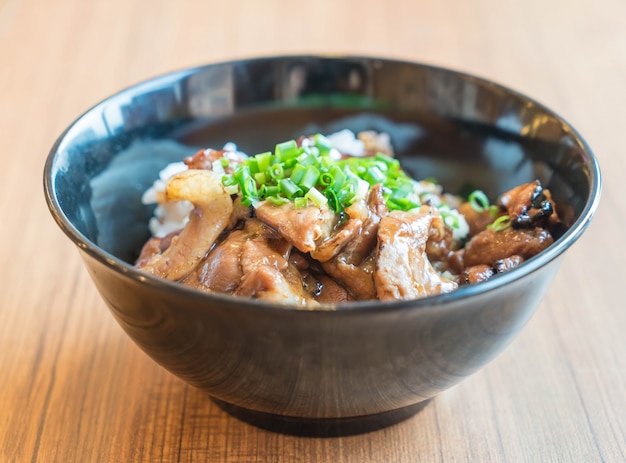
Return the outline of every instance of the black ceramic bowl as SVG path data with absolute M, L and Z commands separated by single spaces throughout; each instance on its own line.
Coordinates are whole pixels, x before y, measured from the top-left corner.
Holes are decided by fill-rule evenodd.
M 289 56 L 226 62 L 171 73 L 131 87 L 101 102 L 81 116 L 62 134 L 50 152 L 44 172 L 45 196 L 55 221 L 79 249 L 90 275 L 115 318 L 137 345 L 164 368 L 207 393 L 229 412 L 258 425 L 293 433 L 336 434 L 365 431 L 396 422 L 415 412 L 426 400 L 464 379 L 499 354 L 530 318 L 545 293 L 565 251 L 583 234 L 597 206 L 600 194 L 600 171 L 592 152 L 575 130 L 552 111 L 516 92 L 477 77 L 421 64 L 362 57 L 333 58 Z M 539 178 L 558 202 L 570 206 L 574 220 L 572 227 L 544 252 L 510 272 L 448 294 L 410 301 L 352 303 L 313 311 L 229 296 L 208 294 L 147 275 L 133 268 L 133 262 L 149 233 L 147 224 L 152 211 L 139 200 L 163 166 L 195 152 L 198 147 L 219 147 L 234 140 L 242 151 L 254 153 L 271 149 L 276 142 L 313 132 L 329 133 L 345 127 L 356 131 L 370 129 L 388 132 L 404 167 L 416 178 L 436 177 L 450 192 L 478 186 L 493 197 L 518 184 Z

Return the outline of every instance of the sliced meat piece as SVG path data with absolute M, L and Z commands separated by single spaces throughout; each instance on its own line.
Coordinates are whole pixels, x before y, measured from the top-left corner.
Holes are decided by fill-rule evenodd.
M 350 218 L 343 227 L 332 235 L 332 236 L 325 240 L 314 250 L 310 254 L 312 258 L 320 262 L 326 262 L 334 257 L 352 240 L 356 238 L 362 229 L 363 222 L 359 218 L 354 219 Z
M 145 266 L 155 254 L 158 254 L 163 252 L 171 245 L 172 239 L 180 233 L 180 231 L 176 231 L 170 233 L 163 238 L 155 237 L 150 238 L 143 246 L 139 256 L 136 261 L 135 266 L 138 268 Z
M 372 253 L 376 245 L 378 229 L 381 219 L 389 212 L 383 196 L 383 186 L 379 184 L 373 186 L 370 191 L 367 201 L 367 216 L 363 221 L 363 226 L 359 235 L 346 247 L 345 252 L 347 256 L 347 262 L 355 264 L 359 264 L 368 256 Z
M 255 210 L 257 218 L 277 231 L 297 249 L 305 253 L 313 251 L 317 248 L 317 243 L 322 241 L 329 237 L 337 221 L 335 214 L 326 206 L 320 207 L 313 207 L 295 208 L 292 202 L 281 205 L 274 205 L 266 201 L 260 204 Z
M 205 170 L 187 170 L 175 175 L 169 179 L 166 187 L 165 194 L 167 201 L 175 201 L 186 200 L 191 202 L 194 206 L 187 224 L 180 234 L 172 238 L 171 244 L 163 253 L 157 252 L 143 265 L 139 268 L 149 273 L 172 280 L 179 280 L 192 271 L 206 256 L 216 240 L 229 223 L 233 207 L 233 202 L 230 196 L 225 190 L 221 182 L 221 176 L 213 172 Z
M 366 259 L 362 264 L 358 265 L 350 263 L 345 260 L 350 256 L 341 254 L 335 258 L 327 262 L 323 263 L 324 270 L 333 278 L 339 282 L 358 300 L 370 300 L 376 298 L 376 292 L 372 276 L 373 270 L 370 259 Z
M 545 228 L 556 224 L 559 220 L 555 212 L 555 206 L 551 198 L 549 190 L 543 188 L 539 180 L 536 180 L 532 182 L 518 186 L 506 192 L 500 197 L 499 204 L 502 208 L 506 209 L 507 213 L 511 219 L 511 223 L 514 228 L 527 228 L 539 226 Z
M 497 273 L 503 273 L 513 269 L 519 266 L 524 260 L 520 255 L 514 255 L 509 257 L 499 260 L 494 263 L 494 268 Z
M 467 243 L 463 255 L 463 260 L 466 267 L 482 264 L 493 266 L 500 260 L 516 255 L 524 259 L 528 259 L 542 251 L 552 244 L 554 240 L 548 231 L 542 228 L 520 229 L 510 227 L 496 232 L 493 228 L 488 228 L 474 237 Z
M 492 277 L 495 273 L 494 268 L 487 265 L 481 264 L 465 269 L 459 276 L 459 285 L 473 284 L 485 281 Z
M 256 271 L 258 267 L 267 266 L 272 267 L 279 271 L 287 270 L 291 245 L 276 232 L 257 220 L 251 219 L 245 222 L 243 229 L 233 230 L 215 247 L 197 269 L 182 280 L 184 284 L 200 289 L 228 294 L 233 294 L 240 287 L 245 276 Z
M 297 267 L 289 262 L 292 246 L 275 231 L 256 219 L 247 219 L 242 229 L 231 230 L 222 242 L 218 243 L 203 262 L 190 274 L 180 281 L 185 285 L 208 291 L 260 299 L 281 303 L 292 303 L 298 305 L 315 305 L 316 303 L 303 288 L 302 277 Z
M 338 304 L 338 303 L 354 301 L 354 299 L 346 289 L 327 275 L 318 273 L 307 273 L 303 279 L 305 289 L 313 299 L 320 303 L 329 304 Z
M 380 300 L 415 299 L 427 296 L 451 291 L 457 288 L 457 284 L 439 275 L 433 268 L 426 254 L 426 244 L 430 234 L 430 230 L 433 217 L 430 213 L 420 213 L 393 211 L 388 215 L 382 218 L 378 232 L 378 246 L 376 256 L 376 267 L 374 273 L 374 281 L 377 295 Z
M 368 300 L 376 298 L 376 292 L 372 276 L 374 268 L 373 262 L 378 230 L 381 219 L 388 211 L 383 196 L 383 185 L 376 185 L 371 188 L 366 204 L 361 201 L 346 210 L 352 220 L 361 220 L 362 224 L 358 234 L 354 235 L 350 241 L 342 246 L 340 253 L 335 255 L 332 259 L 322 263 L 323 269 L 349 291 L 356 300 Z
M 191 273 L 184 278 L 181 282 L 189 286 L 199 289 L 228 294 L 232 294 L 240 284 L 243 276 L 243 272 L 240 260 L 244 244 L 249 239 L 249 235 L 243 230 L 233 230 L 227 235 L 225 239 L 214 248 L 206 259 Z
M 236 227 L 238 223 L 252 217 L 252 209 L 250 206 L 246 206 L 242 204 L 240 196 L 237 196 L 233 202 L 233 211 L 232 211 L 228 227 L 228 229 L 232 229 Z
M 244 275 L 239 288 L 235 291 L 234 295 L 259 299 L 273 302 L 312 306 L 317 305 L 316 301 L 310 297 L 303 287 L 302 276 L 296 268 L 285 261 L 285 268 L 281 271 L 274 264 L 282 266 L 283 264 L 279 259 L 267 261 L 265 259 L 257 260 L 259 252 L 263 252 L 263 246 L 248 241 L 242 254 L 242 264 L 245 260 L 247 263 L 244 267 Z
M 460 263 L 457 257 L 456 246 L 457 244 L 453 238 L 453 232 L 450 228 L 446 227 L 442 238 L 431 237 L 428 240 L 426 246 L 426 253 L 429 260 L 435 269 L 440 273 L 447 271 L 457 274 L 462 270 L 462 262 Z

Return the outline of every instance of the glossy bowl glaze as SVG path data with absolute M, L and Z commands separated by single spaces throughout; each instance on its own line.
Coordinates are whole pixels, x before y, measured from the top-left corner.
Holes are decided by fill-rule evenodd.
M 429 398 L 463 380 L 501 352 L 531 317 L 550 283 L 564 252 L 583 234 L 598 204 L 601 184 L 598 164 L 587 144 L 563 119 L 533 100 L 494 83 L 465 74 L 420 64 L 365 57 L 286 56 L 227 62 L 174 72 L 133 86 L 101 102 L 77 119 L 56 141 L 45 164 L 44 185 L 48 207 L 59 226 L 76 245 L 94 282 L 115 318 L 134 342 L 159 364 L 188 383 L 203 390 L 230 413 L 257 425 L 289 433 L 331 435 L 361 432 L 392 424 L 416 412 Z M 234 140 L 242 151 L 254 153 L 271 149 L 276 142 L 314 132 L 330 133 L 345 127 L 356 131 L 370 129 L 387 132 L 405 168 L 416 178 L 436 177 L 451 193 L 478 186 L 493 197 L 518 184 L 539 178 L 574 220 L 572 227 L 547 250 L 510 272 L 448 294 L 410 301 L 352 303 L 310 310 L 197 291 L 134 270 L 133 263 L 149 233 L 147 225 L 152 210 L 139 199 L 165 165 L 193 153 L 200 147 L 219 147 Z

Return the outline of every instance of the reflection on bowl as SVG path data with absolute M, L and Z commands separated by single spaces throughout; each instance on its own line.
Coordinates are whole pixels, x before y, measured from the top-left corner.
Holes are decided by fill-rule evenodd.
M 290 433 L 331 435 L 361 432 L 392 424 L 416 412 L 430 398 L 475 372 L 502 351 L 530 318 L 545 293 L 565 251 L 582 235 L 594 213 L 600 197 L 600 175 L 597 161 L 584 141 L 565 121 L 541 105 L 502 86 L 465 74 L 419 64 L 364 57 L 333 58 L 289 56 L 227 62 L 172 73 L 126 89 L 87 111 L 62 134 L 48 156 L 44 175 L 45 195 L 54 219 L 77 247 L 96 286 L 120 325 L 140 348 L 167 370 L 206 392 L 227 411 L 257 425 Z M 147 224 L 152 211 L 139 200 L 164 166 L 195 152 L 200 147 L 218 147 L 235 140 L 243 151 L 253 153 L 271 149 L 276 141 L 314 132 L 328 133 L 343 129 L 387 131 L 404 168 L 415 178 L 435 177 L 451 192 L 474 184 L 493 197 L 512 187 L 538 178 L 552 193 L 555 200 L 573 210 L 573 226 L 548 249 L 514 270 L 478 285 L 466 286 L 452 293 L 412 301 L 358 302 L 313 311 L 194 290 L 138 271 L 132 265 L 149 234 Z

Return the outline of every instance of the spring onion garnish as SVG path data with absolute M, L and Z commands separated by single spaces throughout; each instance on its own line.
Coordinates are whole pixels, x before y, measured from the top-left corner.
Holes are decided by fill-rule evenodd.
M 423 203 L 420 196 L 425 191 L 423 185 L 409 177 L 402 169 L 398 160 L 381 153 L 371 157 L 351 157 L 339 160 L 333 157 L 336 153 L 329 139 L 322 135 L 318 134 L 304 139 L 301 146 L 294 140 L 289 140 L 276 145 L 274 152 L 264 152 L 248 158 L 236 167 L 234 174 L 223 174 L 222 181 L 230 194 L 240 194 L 242 203 L 248 206 L 257 201 L 266 201 L 276 205 L 291 203 L 295 209 L 310 206 L 321 207 L 327 205 L 334 213 L 339 213 L 355 202 L 366 198 L 371 185 L 383 184 L 383 196 L 389 210 L 410 210 L 420 207 Z M 446 205 L 442 203 L 440 209 L 446 224 L 456 232 L 466 235 L 464 218 L 450 212 Z M 484 209 L 490 205 L 483 192 L 474 202 Z
M 488 198 L 484 192 L 480 190 L 474 190 L 468 197 L 468 202 L 473 210 L 479 213 L 489 211 L 490 217 L 495 218 L 500 211 L 500 209 L 497 205 L 493 204 L 490 205 Z
M 489 200 L 487 196 L 483 191 L 479 190 L 474 190 L 468 197 L 468 202 L 474 211 L 481 213 L 488 209 L 490 206 Z
M 490 228 L 497 232 L 502 231 L 510 227 L 511 225 L 511 220 L 510 216 L 506 215 L 504 215 L 499 217 L 491 224 L 486 226 L 488 227 L 486 228 Z

